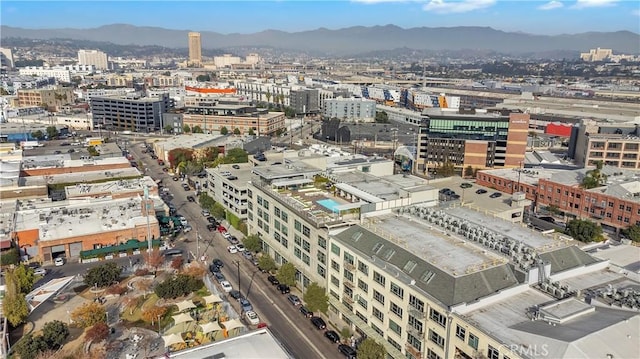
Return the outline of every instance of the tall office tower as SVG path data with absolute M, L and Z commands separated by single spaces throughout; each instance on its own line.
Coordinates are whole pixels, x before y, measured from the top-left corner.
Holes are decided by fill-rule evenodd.
M 108 63 L 107 54 L 98 50 L 78 50 L 78 57 L 79 65 L 93 65 L 96 69 L 101 70 L 108 70 Z
M 189 32 L 188 36 L 189 38 L 189 62 L 195 64 L 200 64 L 202 60 L 201 51 L 201 36 L 199 32 Z

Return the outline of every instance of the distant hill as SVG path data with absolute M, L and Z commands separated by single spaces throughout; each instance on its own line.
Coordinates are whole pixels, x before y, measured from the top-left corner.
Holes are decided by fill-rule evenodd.
M 607 32 L 593 32 L 552 36 L 500 31 L 487 27 L 445 27 L 432 28 L 424 27 L 404 29 L 394 25 L 367 27 L 359 26 L 333 30 L 323 28 L 293 33 L 274 30 L 270 30 L 249 34 L 223 34 L 205 31 L 201 32 L 203 47 L 209 49 L 217 48 L 263 46 L 289 50 L 306 51 L 331 55 L 356 55 L 362 53 L 407 48 L 422 50 L 469 50 L 492 51 L 509 54 L 522 54 L 561 51 L 584 51 L 598 47 L 613 49 L 615 53 L 640 54 L 640 35 L 629 31 Z M 28 29 L 5 26 L 0 27 L 1 38 L 54 39 L 65 39 L 109 42 L 121 45 L 155 45 L 173 48 L 185 48 L 187 44 L 187 34 L 190 30 L 174 30 L 155 27 L 141 27 L 123 24 L 116 24 L 87 29 Z

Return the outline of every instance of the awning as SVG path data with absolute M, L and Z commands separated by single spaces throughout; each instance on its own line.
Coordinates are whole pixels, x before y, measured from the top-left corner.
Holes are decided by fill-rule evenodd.
M 165 347 L 168 347 L 174 344 L 183 343 L 184 343 L 184 341 L 181 335 L 181 334 L 176 333 L 167 336 L 163 336 L 162 338 L 165 344 Z
M 195 308 L 196 306 L 193 302 L 192 300 L 185 300 L 181 302 L 175 304 L 178 308 L 178 312 L 182 312 L 188 309 Z
M 305 184 L 309 183 L 313 183 L 313 179 L 301 178 L 303 179 L 298 179 L 286 180 L 274 182 L 272 184 L 273 186 L 280 187 L 288 186 Z
M 202 329 L 203 334 L 206 334 L 214 331 L 218 331 L 222 330 L 218 322 L 208 322 L 210 323 L 203 324 L 199 324 L 199 325 Z
M 244 327 L 244 325 L 237 319 L 233 319 L 225 322 L 221 322 L 221 323 L 224 327 L 226 330 L 230 330 Z
M 190 315 L 185 313 L 181 313 L 172 317 L 174 320 L 175 324 L 190 322 L 194 320 Z
M 202 298 L 205 302 L 207 304 L 211 304 L 220 302 L 224 302 L 223 301 L 219 296 L 215 294 L 211 294 L 211 295 Z

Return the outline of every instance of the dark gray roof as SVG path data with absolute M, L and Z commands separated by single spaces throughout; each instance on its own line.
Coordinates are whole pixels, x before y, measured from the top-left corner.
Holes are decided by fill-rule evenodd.
M 520 284 L 509 264 L 500 264 L 468 274 L 454 276 L 425 261 L 407 250 L 356 224 L 334 236 L 340 242 L 356 250 L 366 257 L 372 258 L 372 262 L 378 267 L 393 275 L 400 281 L 414 285 L 425 293 L 449 307 L 462 303 L 469 303 L 504 289 Z M 455 253 L 450 260 L 456 260 Z
M 546 263 L 551 263 L 551 273 L 553 274 L 574 268 L 593 264 L 599 261 L 599 260 L 593 257 L 576 246 L 571 246 L 540 254 L 540 258 Z

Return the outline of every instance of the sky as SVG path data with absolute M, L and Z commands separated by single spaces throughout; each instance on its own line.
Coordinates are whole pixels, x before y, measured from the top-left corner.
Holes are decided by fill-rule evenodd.
M 549 35 L 578 33 L 590 31 L 614 31 L 627 30 L 640 34 L 640 0 L 549 0 L 545 1 L 457 0 L 309 0 L 219 1 L 214 0 L 186 1 L 157 0 L 153 1 L 130 1 L 126 0 L 106 1 L 79 0 L 75 1 L 18 1 L 2 0 L 0 4 L 0 24 L 10 26 L 26 28 L 90 28 L 112 24 L 125 24 L 197 31 L 212 31 L 222 33 L 252 33 L 270 29 L 292 32 L 311 30 L 319 28 L 337 29 L 354 26 L 369 26 L 393 24 L 403 28 L 424 27 L 485 26 L 500 30 Z

